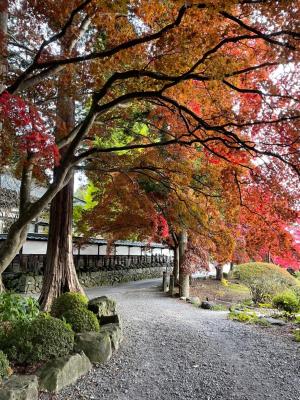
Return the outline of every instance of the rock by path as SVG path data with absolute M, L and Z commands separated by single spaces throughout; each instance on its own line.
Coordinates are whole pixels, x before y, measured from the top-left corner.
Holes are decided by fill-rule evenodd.
M 300 400 L 300 345 L 288 338 L 275 336 L 267 331 L 228 320 L 225 312 L 206 311 L 174 299 L 169 298 L 157 290 L 158 280 L 131 283 L 111 288 L 92 289 L 87 292 L 91 297 L 106 294 L 117 300 L 124 327 L 124 340 L 120 349 L 108 363 L 95 368 L 87 375 L 56 397 L 41 394 L 40 399 L 75 400 L 96 400 L 100 399 L 111 400 L 247 400 Z

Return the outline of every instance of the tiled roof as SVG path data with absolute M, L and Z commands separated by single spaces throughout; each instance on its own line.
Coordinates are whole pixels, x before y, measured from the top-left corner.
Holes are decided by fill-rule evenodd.
M 123 240 L 119 240 L 115 242 L 115 246 L 120 246 L 141 247 L 164 248 L 168 248 L 169 247 L 160 243 L 150 243 L 133 241 Z M 46 234 L 36 233 L 28 233 L 27 236 L 27 240 L 40 241 L 46 241 L 48 240 L 48 236 Z M 103 239 L 92 238 L 87 242 L 90 244 L 95 244 L 104 245 L 108 242 L 107 241 Z M 0 234 L 0 240 L 5 240 L 7 235 L 5 234 Z M 73 237 L 74 241 L 76 242 L 76 239 L 81 239 L 77 237 Z

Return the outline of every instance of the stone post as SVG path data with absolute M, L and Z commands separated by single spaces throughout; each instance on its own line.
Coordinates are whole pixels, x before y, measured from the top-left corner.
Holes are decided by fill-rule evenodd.
M 175 278 L 173 274 L 170 275 L 169 288 L 169 292 L 170 296 L 173 296 L 174 294 L 174 290 Z

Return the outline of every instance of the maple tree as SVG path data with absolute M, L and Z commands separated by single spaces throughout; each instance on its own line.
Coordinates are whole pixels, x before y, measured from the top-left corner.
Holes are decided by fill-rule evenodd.
M 89 163 L 95 158 L 102 162 L 102 174 L 106 172 L 108 160 L 122 160 L 122 151 L 136 151 L 165 146 L 179 145 L 179 153 L 188 146 L 202 148 L 213 165 L 221 162 L 246 167 L 244 158 L 260 159 L 294 181 L 299 173 L 299 152 L 297 75 L 299 58 L 299 33 L 296 28 L 300 2 L 270 1 L 259 0 L 186 2 L 126 1 L 113 3 L 96 0 L 74 1 L 63 7 L 60 1 L 53 3 L 21 0 L 18 4 L 1 0 L 0 15 L 6 15 L 9 7 L 13 8 L 15 19 L 11 21 L 13 39 L 8 47 L 8 71 L 2 79 L 1 107 L 2 111 L 1 149 L 6 165 L 17 163 L 22 176 L 20 217 L 11 227 L 6 240 L 0 248 L 0 272 L 5 269 L 25 240 L 27 226 L 72 178 L 74 168 L 89 168 Z M 71 74 L 73 79 L 63 85 L 73 99 L 80 104 L 74 128 L 68 129 L 64 126 L 64 135 L 53 142 L 53 133 L 57 120 L 53 107 L 55 100 L 57 79 L 63 74 Z M 30 122 L 20 130 L 9 116 L 16 98 L 21 98 L 29 109 L 34 109 L 45 125 L 43 147 L 47 144 L 47 165 L 38 148 L 41 138 Z M 31 201 L 30 190 L 33 176 L 45 181 L 48 190 L 38 201 Z M 130 123 L 138 112 L 150 127 L 147 135 L 132 135 Z M 129 128 L 117 145 L 110 145 L 112 133 L 124 125 L 125 120 Z M 17 57 L 10 50 L 14 45 L 23 57 L 14 69 L 9 61 Z M 61 53 L 61 43 L 65 40 L 71 44 L 70 52 Z M 31 137 L 25 152 L 21 144 L 23 135 Z M 159 140 L 164 129 L 169 132 L 165 140 Z M 55 181 L 47 179 L 55 167 Z M 1 46 L 7 40 L 5 33 L 1 38 Z M 4 19 L 0 31 L 6 32 Z

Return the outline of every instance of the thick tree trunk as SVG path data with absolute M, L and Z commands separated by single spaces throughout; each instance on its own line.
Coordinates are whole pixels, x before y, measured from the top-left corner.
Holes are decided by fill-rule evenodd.
M 218 265 L 217 267 L 216 265 L 216 280 L 221 281 L 223 278 L 223 267 L 222 265 Z
M 54 299 L 64 292 L 68 291 L 84 293 L 78 280 L 74 263 L 73 258 L 72 227 L 72 213 L 73 191 L 73 179 L 71 182 L 62 189 L 51 202 L 50 213 L 50 220 L 48 241 L 46 265 L 42 290 L 41 295 L 39 299 L 42 309 L 49 310 Z
M 6 240 L 1 244 L 0 249 L 0 292 L 5 290 L 2 280 L 2 274 L 18 253 L 23 244 L 26 239 L 27 233 L 27 225 L 20 228 L 18 224 L 11 225 L 11 227 Z
M 5 87 L 5 81 L 7 73 L 7 68 L 6 55 L 7 51 L 6 40 L 7 31 L 8 13 L 8 0 L 0 0 L 0 93 L 2 93 Z M 12 245 L 12 243 L 6 245 L 7 249 L 7 255 L 1 245 L 0 252 L 0 292 L 4 291 L 4 285 L 3 287 L 1 272 L 4 270 L 3 265 L 9 264 L 13 258 L 15 254 L 14 249 L 9 249 Z M 4 251 L 5 258 L 1 264 L 1 252 Z M 2 129 L 2 123 L 0 120 L 0 132 Z
M 185 252 L 187 247 L 187 242 L 188 238 L 187 235 L 187 231 L 183 231 L 179 236 L 179 277 L 180 293 L 180 297 L 185 297 L 185 298 L 189 297 L 189 274 L 188 274 L 182 269 L 182 265 L 184 257 Z
M 179 284 L 179 247 L 178 245 L 174 247 L 174 265 L 173 269 L 174 283 L 176 286 Z
M 45 310 L 49 310 L 54 299 L 63 293 L 67 291 L 84 293 L 78 279 L 74 263 L 73 256 L 72 224 L 73 218 L 73 202 L 74 180 L 73 177 L 68 184 L 59 192 L 51 202 L 49 231 L 45 273 L 44 274 L 44 280 L 40 298 L 41 307 Z M 60 124 L 66 127 L 68 132 L 75 126 L 75 102 L 64 90 L 64 85 L 60 85 L 58 92 L 57 115 L 60 120 Z M 61 138 L 61 133 L 58 127 L 56 134 L 57 138 Z M 69 75 L 62 77 L 62 80 L 67 79 L 71 79 Z M 68 150 L 65 148 L 60 151 L 63 153 Z
M 0 0 L 0 93 L 2 93 L 5 88 L 5 82 L 7 74 L 7 41 L 6 37 L 7 35 L 8 13 L 8 0 Z M 1 129 L 1 125 L 0 123 L 0 127 Z

